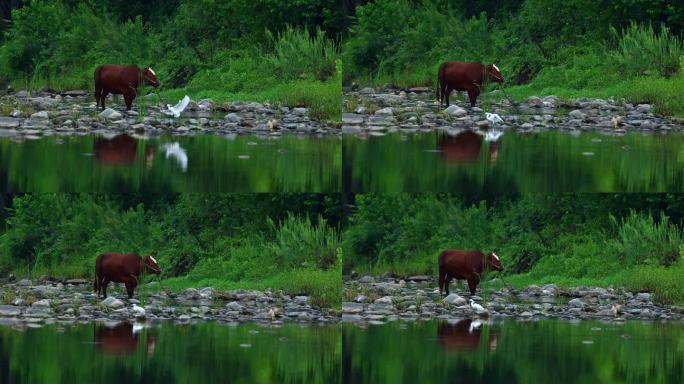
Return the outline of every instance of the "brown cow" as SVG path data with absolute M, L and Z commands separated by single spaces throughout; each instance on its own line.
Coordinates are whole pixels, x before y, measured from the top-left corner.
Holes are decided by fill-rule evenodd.
M 444 289 L 447 296 L 449 293 L 449 284 L 452 279 L 463 280 L 467 280 L 471 295 L 475 294 L 476 289 L 485 270 L 493 270 L 502 271 L 503 267 L 500 260 L 496 254 L 492 252 L 485 254 L 481 251 L 467 250 L 445 250 L 439 256 L 439 283 L 440 295 Z
M 131 110 L 132 103 L 137 95 L 138 87 L 144 83 L 158 88 L 160 84 L 155 72 L 149 67 L 142 69 L 132 65 L 126 66 L 112 65 L 108 64 L 97 67 L 94 74 L 95 86 L 95 98 L 98 106 L 101 104 L 103 111 L 105 107 L 105 99 L 109 93 L 123 95 L 127 110 Z
M 141 275 L 145 270 L 158 275 L 161 271 L 156 261 L 152 256 L 146 256 L 142 258 L 138 255 L 133 253 L 122 254 L 116 253 L 105 253 L 98 256 L 96 260 L 96 276 L 94 286 L 94 290 L 98 295 L 102 293 L 104 299 L 107 296 L 106 291 L 108 283 L 111 281 L 125 284 L 129 299 L 133 297 L 134 290 L 137 286 Z
M 136 159 L 137 151 L 137 143 L 134 138 L 126 134 L 121 134 L 109 139 L 99 136 L 95 138 L 94 147 L 94 154 L 97 161 L 105 165 L 122 166 L 128 166 L 133 165 Z M 147 165 L 150 166 L 155 156 L 155 149 L 153 145 L 147 144 L 145 147 L 145 160 Z
M 442 347 L 447 350 L 466 351 L 474 351 L 478 349 L 482 337 L 481 320 L 463 319 L 454 324 L 450 324 L 445 322 L 439 322 L 437 339 Z M 490 351 L 494 351 L 498 343 L 498 332 L 490 328 L 488 344 Z
M 139 334 L 132 323 L 127 322 L 123 322 L 111 327 L 100 324 L 95 325 L 94 332 L 94 340 L 97 350 L 107 354 L 124 355 L 131 354 L 137 351 L 139 340 Z M 156 334 L 148 331 L 146 343 L 148 354 L 153 354 L 156 344 Z
M 470 130 L 466 130 L 454 136 L 446 135 L 439 136 L 437 145 L 442 159 L 447 162 L 464 163 L 470 163 L 479 162 L 483 139 L 483 137 Z M 495 161 L 498 158 L 499 144 L 495 142 L 489 144 L 489 156 L 491 161 Z
M 438 71 L 437 94 L 437 98 L 441 104 L 446 100 L 446 106 L 449 107 L 449 96 L 452 90 L 463 91 L 467 91 L 471 105 L 471 107 L 475 107 L 477 98 L 481 92 L 483 84 L 489 81 L 499 83 L 503 83 L 504 79 L 498 67 L 494 64 L 490 64 L 486 66 L 479 62 L 462 62 L 452 61 L 441 64 Z

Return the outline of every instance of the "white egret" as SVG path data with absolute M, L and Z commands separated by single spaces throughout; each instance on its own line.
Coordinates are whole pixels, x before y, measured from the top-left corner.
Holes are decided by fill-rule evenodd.
M 485 134 L 485 141 L 490 142 L 495 142 L 499 140 L 504 133 L 503 131 L 493 130 L 488 130 Z
M 470 307 L 475 310 L 478 314 L 481 313 L 486 312 L 485 308 L 480 305 L 476 303 L 475 303 L 473 299 L 470 299 Z
M 176 105 L 172 107 L 171 105 L 167 104 L 167 110 L 160 111 L 166 115 L 171 116 L 178 118 L 188 105 L 190 101 L 190 97 L 186 95 L 183 99 L 179 101 Z
M 504 122 L 504 121 L 500 116 L 500 115 L 493 113 L 485 113 L 485 116 L 488 121 L 494 125 L 497 125 Z

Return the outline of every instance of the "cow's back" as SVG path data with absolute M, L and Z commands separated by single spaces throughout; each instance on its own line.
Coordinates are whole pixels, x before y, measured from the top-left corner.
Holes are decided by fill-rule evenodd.
M 453 61 L 447 63 L 443 70 L 443 78 L 450 87 L 459 90 L 467 90 L 481 85 L 484 73 L 484 66 L 478 62 L 461 62 Z
M 125 66 L 109 64 L 98 66 L 95 72 L 95 78 L 96 86 L 101 88 L 110 93 L 118 94 L 122 94 L 133 89 L 137 88 L 140 74 L 138 67 L 134 66 Z
M 458 279 L 467 279 L 474 274 L 480 274 L 482 271 L 482 261 L 484 257 L 483 253 L 480 251 L 468 250 L 446 250 L 440 254 L 439 259 L 440 267 L 446 271 L 448 275 Z
M 105 277 L 113 281 L 119 281 L 132 275 L 138 276 L 140 269 L 140 257 L 136 254 L 130 253 L 126 254 L 114 253 L 104 253 L 97 257 L 96 267 L 98 275 Z

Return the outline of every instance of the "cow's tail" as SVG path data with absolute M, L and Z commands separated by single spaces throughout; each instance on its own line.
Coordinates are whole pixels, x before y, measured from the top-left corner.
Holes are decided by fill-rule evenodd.
M 438 69 L 437 82 L 436 97 L 437 99 L 440 103 L 441 104 L 443 100 L 443 90 L 444 78 L 443 74 L 446 63 L 442 63 Z
M 445 282 L 446 278 L 446 269 L 443 263 L 443 259 L 444 253 L 441 253 L 438 258 L 439 272 L 439 289 L 440 295 L 441 295 L 444 289 Z
M 98 66 L 95 70 L 94 75 L 95 95 L 96 100 L 99 100 L 100 87 L 101 73 L 103 66 Z
M 96 294 L 99 294 L 100 290 L 101 263 L 102 255 L 98 256 L 96 260 L 95 273 L 94 286 L 94 290 Z

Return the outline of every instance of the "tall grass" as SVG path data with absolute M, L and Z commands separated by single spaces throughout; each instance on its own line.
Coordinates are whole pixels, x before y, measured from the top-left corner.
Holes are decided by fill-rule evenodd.
M 336 63 L 338 52 L 336 44 L 330 39 L 325 36 L 324 32 L 319 29 L 311 36 L 307 29 L 297 29 L 290 26 L 276 36 L 268 31 L 267 35 L 272 46 L 272 52 L 266 56 L 266 60 L 273 68 L 276 75 L 285 79 L 313 79 L 323 81 L 334 78 L 336 74 Z
M 616 49 L 610 52 L 610 56 L 614 58 L 624 73 L 635 75 L 651 75 L 656 74 L 666 77 L 672 76 L 680 71 L 680 59 L 684 54 L 684 46 L 681 36 L 674 35 L 665 24 L 661 24 L 659 31 L 655 30 L 651 24 L 642 25 L 632 22 L 630 26 L 620 33 L 612 27 L 611 32 L 617 43 Z
M 619 226 L 617 220 L 611 216 L 611 220 L 617 228 L 617 238 L 614 244 L 619 255 L 629 264 L 652 264 L 671 265 L 678 261 L 680 257 L 679 253 L 683 238 L 681 229 L 670 222 L 667 216 L 661 215 L 660 220 L 656 221 L 652 215 L 639 214 L 633 211 L 629 215 L 620 221 Z

